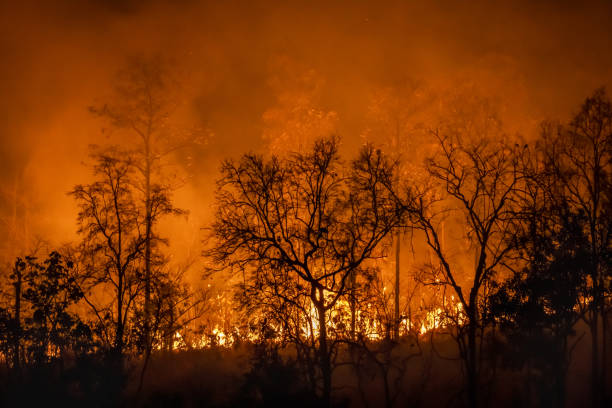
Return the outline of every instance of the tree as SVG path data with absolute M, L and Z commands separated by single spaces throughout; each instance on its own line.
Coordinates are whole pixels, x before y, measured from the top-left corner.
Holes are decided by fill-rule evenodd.
M 83 295 L 78 286 L 73 271 L 73 265 L 57 252 L 53 251 L 43 262 L 39 262 L 36 257 L 17 258 L 10 278 L 15 289 L 13 309 L 0 308 L 0 314 L 4 328 L 2 342 L 7 341 L 7 347 L 2 347 L 7 356 L 13 355 L 13 368 L 20 370 L 21 364 L 42 365 L 62 357 L 69 349 L 81 355 L 92 350 L 91 330 L 71 308 L 81 300 Z
M 522 179 L 518 164 L 520 148 L 509 146 L 503 140 L 481 137 L 469 141 L 463 132 L 450 132 L 447 136 L 434 132 L 439 144 L 439 153 L 426 161 L 427 170 L 431 178 L 431 184 L 420 190 L 419 199 L 407 204 L 414 218 L 415 227 L 423 233 L 425 240 L 438 262 L 430 264 L 430 284 L 451 287 L 461 307 L 462 318 L 458 319 L 457 340 L 467 382 L 466 387 L 469 406 L 478 406 L 478 391 L 480 372 L 480 363 L 478 341 L 484 328 L 482 318 L 483 292 L 499 270 L 509 261 L 514 246 L 511 238 L 514 232 L 514 204 Z M 444 234 L 450 234 L 441 227 L 445 224 L 456 226 L 466 243 L 473 258 L 462 259 L 455 254 L 455 247 L 444 245 Z
M 28 272 L 23 278 L 26 284 L 22 299 L 27 303 L 30 314 L 25 320 L 25 328 L 30 345 L 27 349 L 30 361 L 36 363 L 46 362 L 51 358 L 60 358 L 66 351 L 70 349 L 80 354 L 91 351 L 91 332 L 89 326 L 83 322 L 77 314 L 69 309 L 84 297 L 73 273 L 73 264 L 57 252 L 51 252 L 48 257 L 42 264 L 37 262 L 35 258 L 26 258 L 25 262 L 29 265 Z M 23 261 L 18 260 L 19 267 L 24 268 Z
M 157 338 L 153 342 L 161 349 L 169 351 L 176 348 L 177 336 L 188 324 L 202 316 L 204 309 L 202 304 L 206 301 L 207 293 L 195 291 L 183 281 L 185 270 L 169 271 L 158 276 L 153 285 L 152 310 L 152 332 L 157 334 Z
M 591 268 L 589 272 L 591 289 L 589 311 L 585 319 L 590 328 L 592 344 L 592 380 L 592 403 L 595 408 L 604 403 L 602 394 L 605 390 L 607 355 L 606 340 L 607 322 L 606 305 L 610 287 L 610 276 L 609 259 L 612 230 L 612 223 L 610 215 L 612 183 L 612 105 L 603 88 L 595 91 L 592 96 L 588 97 L 568 126 L 554 129 L 546 128 L 543 135 L 547 167 L 554 175 L 557 181 L 556 190 L 568 203 L 572 212 L 583 214 L 586 218 L 585 231 L 590 244 Z
M 147 238 L 146 233 L 147 218 L 154 220 L 163 215 L 173 213 L 173 208 L 169 198 L 164 189 L 152 189 L 151 194 L 150 213 L 143 213 L 134 184 L 135 163 L 132 156 L 115 148 L 110 148 L 93 154 L 94 171 L 97 181 L 87 185 L 77 185 L 71 193 L 78 203 L 80 209 L 78 217 L 79 233 L 83 235 L 81 250 L 82 274 L 81 284 L 84 288 L 85 298 L 97 318 L 99 332 L 116 357 L 121 358 L 128 343 L 129 329 L 128 325 L 136 302 L 143 293 L 145 284 L 141 270 Z M 114 294 L 108 299 L 108 293 Z
M 374 394 L 379 406 L 391 407 L 395 406 L 400 395 L 407 391 L 404 386 L 403 382 L 408 371 L 408 364 L 413 358 L 423 356 L 422 350 L 417 333 L 409 332 L 405 338 L 409 338 L 409 342 L 404 342 L 405 347 L 410 343 L 410 348 L 407 352 L 392 338 L 391 333 L 395 328 L 394 304 L 389 299 L 396 293 L 387 293 L 380 272 L 376 270 L 366 274 L 365 282 L 358 286 L 356 300 L 359 317 L 356 335 L 343 336 L 349 347 L 348 362 L 354 369 L 358 389 L 365 406 L 369 406 L 367 394 L 364 390 L 364 385 L 369 386 L 379 378 L 382 388 L 382 395 Z M 420 379 L 424 381 L 420 385 L 424 385 L 425 373 Z M 424 360 L 424 370 L 427 365 Z
M 588 259 L 587 253 L 582 246 L 584 242 L 576 232 L 576 221 L 570 218 L 564 228 L 552 242 L 544 242 L 538 245 L 540 251 L 526 269 L 518 271 L 495 292 L 491 300 L 491 313 L 496 319 L 508 341 L 510 365 L 520 369 L 526 366 L 527 386 L 535 384 L 539 393 L 540 406 L 565 407 L 565 384 L 572 351 L 577 342 L 571 343 L 570 336 L 574 334 L 574 328 L 581 315 L 578 310 Z M 548 236 L 539 239 L 549 241 Z
M 417 163 L 406 160 L 405 156 L 418 157 L 420 152 L 425 146 L 422 123 L 424 111 L 430 106 L 432 98 L 420 83 L 405 80 L 392 87 L 378 88 L 373 93 L 368 112 L 368 126 L 364 134 L 365 138 L 369 140 L 375 140 L 380 143 L 392 153 L 400 165 L 396 174 L 396 183 L 399 187 L 400 179 L 412 179 L 419 170 Z M 402 232 L 399 228 L 395 235 L 395 271 L 394 294 L 394 315 L 393 336 L 395 340 L 399 339 L 401 318 L 400 309 L 400 294 L 401 290 L 400 279 L 400 255 Z
M 152 287 L 155 252 L 161 239 L 155 232 L 155 223 L 162 214 L 154 215 L 154 206 L 159 197 L 163 196 L 169 199 L 173 187 L 164 180 L 165 175 L 162 170 L 169 155 L 176 151 L 201 142 L 202 131 L 180 129 L 173 125 L 172 115 L 179 105 L 179 83 L 173 78 L 169 62 L 159 57 L 133 57 L 128 59 L 126 66 L 118 72 L 114 83 L 112 100 L 100 107 L 94 107 L 90 109 L 93 113 L 109 121 L 111 126 L 116 130 L 127 132 L 130 140 L 136 139 L 133 162 L 139 176 L 139 183 L 133 175 L 133 184 L 142 190 L 142 206 L 144 210 L 144 301 L 143 330 L 145 349 L 147 360 L 152 346 L 151 318 L 152 306 Z M 184 211 L 172 207 L 167 213 L 184 213 Z
M 269 161 L 254 155 L 244 155 L 238 163 L 227 161 L 223 163 L 217 191 L 215 220 L 211 228 L 212 246 L 207 252 L 215 263 L 223 267 L 248 273 L 247 283 L 257 287 L 260 294 L 273 293 L 272 297 L 297 306 L 304 305 L 302 299 L 307 299 L 316 312 L 316 323 L 318 363 L 322 378 L 322 399 L 325 404 L 330 405 L 332 382 L 331 357 L 334 343 L 328 338 L 329 312 L 347 292 L 348 279 L 363 263 L 380 255 L 381 245 L 386 236 L 402 221 L 403 211 L 391 189 L 396 165 L 370 146 L 364 148 L 349 170 L 342 167 L 338 153 L 338 139 L 323 139 L 316 142 L 312 151 L 307 153 L 297 153 L 283 160 L 273 156 Z
M 582 336 L 572 344 L 569 337 L 575 333 L 574 326 L 582 316 L 581 301 L 588 296 L 587 278 L 590 267 L 589 242 L 585 234 L 586 216 L 572 211 L 566 200 L 557 194 L 555 189 L 556 177 L 543 166 L 541 150 L 537 149 L 525 155 L 522 164 L 527 181 L 520 195 L 517 215 L 515 240 L 520 265 L 508 280 L 496 288 L 490 299 L 490 315 L 507 339 L 509 356 L 506 360 L 512 368 L 526 370 L 527 393 L 530 398 L 535 384 L 540 406 L 565 406 L 565 384 L 572 351 Z
M 23 339 L 22 320 L 22 299 L 23 273 L 26 265 L 19 257 L 15 262 L 12 271 L 8 277 L 13 292 L 2 297 L 3 303 L 6 302 L 0 309 L 0 325 L 2 329 L 0 332 L 0 342 L 2 346 L 3 353 L 8 363 L 10 358 L 12 361 L 12 367 L 18 374 L 21 368 L 22 344 Z M 12 305 L 10 300 L 12 294 Z

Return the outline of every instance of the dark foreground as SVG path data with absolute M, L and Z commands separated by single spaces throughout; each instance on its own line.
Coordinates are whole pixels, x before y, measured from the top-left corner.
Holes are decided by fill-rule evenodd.
M 2 407 L 187 407 L 316 407 L 322 405 L 315 392 L 304 379 L 303 364 L 297 364 L 290 352 L 264 351 L 252 345 L 242 345 L 229 349 L 208 349 L 154 354 L 142 388 L 138 390 L 141 368 L 140 361 L 126 359 L 123 369 L 103 358 L 92 356 L 58 361 L 50 366 L 25 368 L 20 374 L 2 370 L 1 389 Z M 460 407 L 465 405 L 461 372 L 459 362 L 453 359 L 452 342 L 437 338 L 433 344 L 424 340 L 419 345 L 407 340 L 396 346 L 386 360 L 383 355 L 358 356 L 346 350 L 343 356 L 338 355 L 334 375 L 334 392 L 333 405 L 339 407 Z M 493 358 L 489 360 L 485 380 L 480 388 L 480 406 L 497 407 L 546 407 L 556 405 L 555 386 L 537 369 L 513 366 L 511 356 L 503 355 L 503 350 L 491 350 Z M 588 343 L 580 341 L 568 372 L 564 402 L 566 407 L 587 406 L 589 393 Z

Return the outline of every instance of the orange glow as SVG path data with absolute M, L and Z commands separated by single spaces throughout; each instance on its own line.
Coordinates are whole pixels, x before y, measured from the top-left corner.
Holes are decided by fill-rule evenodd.
M 0 124 L 0 237 L 1 278 L 8 274 L 15 257 L 56 248 L 73 248 L 85 238 L 77 233 L 77 204 L 66 192 L 93 181 L 90 145 L 115 146 L 139 152 L 138 119 L 123 122 L 89 112 L 119 105 L 127 113 L 138 103 L 117 92 L 125 88 L 128 60 L 157 61 L 164 83 L 151 106 L 160 106 L 154 156 L 156 181 L 168 186 L 174 205 L 186 212 L 158 220 L 153 232 L 165 241 L 159 247 L 160 270 L 183 273 L 181 282 L 202 297 L 205 313 L 181 316 L 188 324 L 178 330 L 170 323 L 168 344 L 162 347 L 175 349 L 231 347 L 241 341 L 259 341 L 258 334 L 244 327 L 234 296 L 243 271 L 231 271 L 201 278 L 209 262 L 201 257 L 206 228 L 211 224 L 215 182 L 220 161 L 249 152 L 284 155 L 308 147 L 316 137 L 340 135 L 342 157 L 348 157 L 368 140 L 401 161 L 401 179 L 421 186 L 424 158 L 437 149 L 430 133 L 442 125 L 471 130 L 494 122 L 502 128 L 498 136 L 526 143 L 535 139 L 540 119 L 568 116 L 590 89 L 597 85 L 612 87 L 611 25 L 600 21 L 610 6 L 592 6 L 577 20 L 572 7 L 515 7 L 487 4 L 484 12 L 474 14 L 475 4 L 459 8 L 405 2 L 384 8 L 374 2 L 325 2 L 324 11 L 289 3 L 234 10 L 233 5 L 214 2 L 132 2 L 124 8 L 117 2 L 96 1 L 78 7 L 70 1 L 48 2 L 35 7 L 16 1 L 0 5 L 0 44 L 5 62 L 0 68 L 0 110 L 4 119 Z M 419 273 L 440 267 L 418 232 L 401 240 L 400 336 L 423 335 L 466 323 L 463 307 L 454 297 L 440 291 L 440 278 L 410 293 Z M 388 275 L 394 261 L 391 254 L 376 264 L 385 276 L 375 297 L 360 304 L 355 311 L 357 334 L 375 342 L 388 336 L 394 286 Z M 475 257 L 462 219 L 450 217 L 441 224 L 441 242 L 459 271 L 457 287 L 469 285 Z M 348 332 L 351 325 L 351 304 L 343 298 L 327 313 L 330 336 Z M 320 331 L 317 313 L 312 303 L 299 322 L 300 337 L 315 338 Z M 109 295 L 100 289 L 87 294 L 93 302 L 103 303 Z M 84 300 L 79 306 L 90 319 L 96 318 Z M 271 327 L 280 339 L 283 327 Z M 134 189 L 142 195 L 141 179 Z

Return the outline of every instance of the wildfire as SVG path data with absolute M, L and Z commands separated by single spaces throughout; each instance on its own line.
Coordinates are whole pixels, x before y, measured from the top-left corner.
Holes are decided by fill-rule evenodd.
M 236 325 L 225 328 L 216 323 L 209 332 L 198 337 L 193 341 L 189 342 L 180 332 L 176 332 L 173 337 L 173 349 L 192 348 L 200 349 L 214 347 L 231 348 L 239 341 L 256 342 L 261 340 L 261 334 L 255 330 L 242 328 Z M 415 333 L 422 336 L 437 330 L 451 327 L 457 324 L 462 324 L 465 320 L 461 303 L 456 302 L 453 306 L 437 307 L 424 313 L 422 318 L 403 318 L 400 323 L 400 334 L 404 336 Z M 369 303 L 362 308 L 355 311 L 355 328 L 357 333 L 372 341 L 383 339 L 387 328 L 379 316 L 373 313 L 373 305 Z M 341 299 L 329 312 L 327 330 L 330 336 L 337 336 L 348 335 L 348 330 L 352 327 L 351 316 L 351 308 L 349 302 Z M 311 305 L 308 315 L 300 323 L 300 335 L 304 338 L 316 338 L 319 333 L 319 321 L 316 309 Z M 283 334 L 283 328 L 267 323 L 274 335 L 267 339 L 271 341 L 281 341 Z M 451 298 L 451 303 L 455 298 Z

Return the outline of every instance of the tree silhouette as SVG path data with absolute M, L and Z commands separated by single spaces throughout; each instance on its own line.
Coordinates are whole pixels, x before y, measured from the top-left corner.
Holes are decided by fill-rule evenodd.
M 502 334 L 507 338 L 508 355 L 505 361 L 513 368 L 525 371 L 528 398 L 536 391 L 540 406 L 565 406 L 565 391 L 566 375 L 574 347 L 582 337 L 572 343 L 569 337 L 575 333 L 574 327 L 582 315 L 581 302 L 588 297 L 587 278 L 590 269 L 589 242 L 585 234 L 586 219 L 583 214 L 573 212 L 563 197 L 556 194 L 554 174 L 547 171 L 542 162 L 542 153 L 539 149 L 524 155 L 523 172 L 528 180 L 520 195 L 515 240 L 521 265 L 508 280 L 496 287 L 490 299 L 490 311 L 492 319 L 501 327 Z
M 416 173 L 422 170 L 417 161 L 408 160 L 408 157 L 418 157 L 426 145 L 423 128 L 423 112 L 429 108 L 433 99 L 423 85 L 415 81 L 404 80 L 392 87 L 382 87 L 374 90 L 368 110 L 368 125 L 363 136 L 368 140 L 379 143 L 392 154 L 399 164 L 396 183 L 399 185 L 401 179 L 414 178 Z M 395 236 L 395 271 L 394 294 L 394 316 L 393 337 L 399 340 L 401 316 L 400 295 L 401 290 L 400 279 L 400 254 L 402 235 L 402 230 L 397 230 Z
M 172 116 L 179 104 L 179 84 L 172 75 L 170 63 L 160 57 L 129 57 L 126 66 L 117 73 L 113 87 L 113 94 L 109 101 L 101 106 L 89 108 L 93 113 L 107 120 L 113 129 L 126 132 L 132 143 L 128 143 L 131 147 L 135 146 L 132 164 L 139 175 L 139 180 L 133 174 L 132 181 L 142 192 L 142 205 L 144 209 L 145 224 L 144 267 L 144 298 L 143 333 L 147 361 L 152 347 L 151 319 L 152 305 L 152 286 L 155 258 L 159 256 L 155 252 L 161 239 L 154 231 L 156 221 L 161 215 L 154 216 L 154 205 L 159 196 L 170 197 L 173 187 L 164 179 L 165 173 L 161 170 L 167 163 L 167 156 L 176 151 L 201 142 L 202 132 L 192 129 L 181 129 L 173 125 Z M 185 211 L 174 208 L 166 213 L 179 214 Z
M 555 178 L 555 193 L 568 203 L 570 212 L 586 216 L 585 232 L 590 248 L 590 301 L 585 319 L 590 328 L 592 357 L 591 361 L 592 369 L 591 378 L 593 407 L 599 407 L 604 401 L 607 360 L 607 313 L 610 291 L 610 250 L 612 231 L 611 202 L 612 188 L 612 105 L 604 89 L 599 89 L 586 99 L 580 110 L 567 127 L 547 128 L 543 133 L 543 143 L 545 154 L 545 165 Z
M 72 262 L 66 260 L 57 252 L 51 252 L 47 258 L 40 263 L 36 257 L 17 258 L 10 279 L 15 289 L 13 308 L 0 308 L 0 316 L 4 328 L 2 341 L 9 343 L 2 347 L 8 357 L 12 355 L 13 368 L 19 373 L 22 363 L 30 366 L 41 365 L 63 358 L 67 351 L 72 351 L 79 355 L 92 351 L 92 340 L 90 328 L 70 309 L 84 297 L 75 279 Z
M 282 160 L 275 157 L 269 160 L 253 155 L 246 155 L 237 163 L 225 161 L 221 169 L 222 175 L 218 182 L 216 217 L 211 229 L 214 242 L 207 254 L 220 266 L 248 273 L 247 284 L 257 286 L 259 294 L 272 293 L 274 297 L 301 308 L 308 299 L 316 313 L 317 351 L 322 380 L 322 397 L 324 404 L 330 405 L 332 382 L 331 358 L 334 343 L 328 338 L 329 312 L 347 292 L 349 278 L 366 261 L 381 255 L 378 251 L 385 238 L 402 220 L 403 212 L 392 191 L 394 164 L 372 148 L 366 146 L 349 170 L 342 168 L 338 153 L 338 140 L 324 139 L 316 142 L 311 152 L 299 153 Z
M 204 303 L 207 299 L 207 294 L 193 291 L 191 287 L 183 281 L 185 270 L 169 271 L 159 274 L 158 278 L 153 281 L 152 312 L 152 332 L 157 334 L 157 338 L 152 342 L 158 345 L 160 349 L 170 351 L 176 349 L 177 335 L 191 322 L 201 317 L 204 311 Z
M 514 230 L 514 205 L 522 178 L 518 164 L 519 151 L 500 140 L 493 140 L 482 137 L 475 140 L 467 140 L 459 133 L 452 133 L 445 137 L 435 132 L 441 151 L 427 161 L 427 169 L 433 182 L 418 195 L 423 198 L 408 204 L 414 217 L 415 227 L 423 232 L 426 243 L 435 255 L 438 263 L 430 265 L 430 278 L 428 283 L 432 285 L 443 285 L 451 287 L 461 307 L 462 318 L 457 321 L 457 340 L 466 375 L 468 404 L 473 407 L 479 406 L 478 393 L 480 372 L 479 339 L 484 328 L 482 318 L 483 290 L 494 278 L 496 272 L 508 261 L 514 247 L 512 237 Z M 459 226 L 475 258 L 473 266 L 467 266 L 453 253 L 453 248 L 443 244 L 443 224 L 452 221 Z
M 70 194 L 76 199 L 80 209 L 78 217 L 79 231 L 84 237 L 80 249 L 81 281 L 86 301 L 93 311 L 98 321 L 98 330 L 105 343 L 111 348 L 116 358 L 122 357 L 131 334 L 129 324 L 136 306 L 144 292 L 145 278 L 142 273 L 142 266 L 146 241 L 146 216 L 139 204 L 138 190 L 134 186 L 134 174 L 136 170 L 133 158 L 130 154 L 114 148 L 107 148 L 92 155 L 95 162 L 94 171 L 97 181 L 87 185 L 77 185 Z M 173 213 L 174 209 L 164 189 L 152 189 L 151 194 L 150 217 L 154 220 L 163 215 Z M 109 300 L 108 293 L 113 293 Z
M 143 281 L 140 276 L 139 265 L 145 245 L 144 216 L 137 205 L 133 186 L 134 168 L 131 156 L 114 149 L 94 154 L 95 165 L 94 171 L 97 181 L 88 185 L 77 185 L 71 193 L 79 205 L 80 210 L 78 215 L 79 231 L 84 237 L 81 250 L 85 269 L 82 282 L 86 300 L 94 312 L 98 321 L 98 329 L 106 344 L 111 347 L 115 357 L 122 358 L 127 341 L 126 337 L 129 332 L 126 328 L 137 297 L 143 291 Z M 95 296 L 95 291 L 112 292 L 110 299 L 98 301 L 90 297 Z

